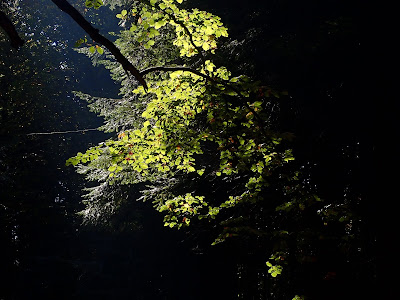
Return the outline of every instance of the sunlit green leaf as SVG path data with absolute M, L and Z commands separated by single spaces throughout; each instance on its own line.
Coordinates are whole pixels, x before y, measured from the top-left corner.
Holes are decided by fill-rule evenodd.
M 101 47 L 96 47 L 97 51 L 99 54 L 103 54 L 104 52 L 103 48 Z
M 147 49 L 154 45 L 155 44 L 154 40 L 150 40 L 143 46 Z
M 113 172 L 117 169 L 117 166 L 115 165 L 113 165 L 109 167 L 108 170 L 108 171 Z

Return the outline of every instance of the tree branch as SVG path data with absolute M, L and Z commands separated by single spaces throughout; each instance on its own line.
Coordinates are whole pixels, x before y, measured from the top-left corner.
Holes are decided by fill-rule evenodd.
M 184 30 L 189 37 L 190 41 L 192 45 L 198 52 L 198 54 L 199 54 L 204 67 L 205 67 L 205 58 L 200 47 L 196 46 L 195 42 L 194 44 L 193 36 L 184 22 L 177 20 L 177 18 L 172 14 L 167 13 L 167 14 L 175 23 L 180 25 Z
M 139 72 L 120 51 L 115 45 L 115 44 L 100 34 L 99 35 L 99 30 L 93 27 L 76 9 L 65 0 L 50 0 L 57 5 L 59 9 L 63 11 L 73 18 L 76 23 L 84 30 L 85 30 L 94 41 L 104 46 L 113 54 L 116 59 L 122 66 L 125 70 L 133 75 L 143 86 L 146 90 L 148 89 L 147 84 Z
M 19 36 L 15 28 L 15 27 L 11 21 L 4 12 L 0 11 L 0 25 L 6 32 L 9 37 L 11 42 L 11 46 L 17 50 L 20 46 L 21 48 L 24 43 L 24 42 Z
M 197 46 L 194 42 L 193 36 L 192 34 L 186 25 L 183 21 L 178 20 L 174 14 L 166 11 L 166 10 L 160 8 L 160 2 L 156 3 L 153 5 L 147 0 L 140 0 L 140 2 L 144 3 L 149 6 L 152 6 L 157 8 L 171 18 L 174 22 L 182 27 L 187 35 L 188 35 L 190 42 L 192 45 L 197 51 L 199 55 L 204 67 L 205 67 L 205 61 L 206 61 L 202 51 L 202 48 Z

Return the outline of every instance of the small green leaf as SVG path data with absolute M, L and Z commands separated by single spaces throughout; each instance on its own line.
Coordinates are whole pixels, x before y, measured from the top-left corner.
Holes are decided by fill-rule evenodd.
M 210 47 L 208 43 L 203 43 L 202 48 L 206 51 L 210 49 Z
M 201 170 L 197 170 L 197 172 L 201 177 L 203 175 L 205 170 L 203 169 L 199 169 Z
M 98 9 L 103 5 L 103 1 L 101 0 L 86 0 L 85 5 L 90 8 L 91 7 L 95 7 L 93 8 Z
M 89 49 L 89 51 L 93 54 L 94 54 L 96 50 L 95 47 L 96 46 L 91 46 Z
M 313 195 L 316 201 L 320 202 L 323 200 L 317 196 L 318 195 Z
M 80 38 L 81 39 L 77 40 L 74 46 L 75 47 L 80 47 L 83 43 L 87 42 L 87 40 L 85 37 L 84 39 Z
M 152 40 L 149 40 L 145 45 L 144 43 L 144 47 L 147 49 L 148 49 L 156 43 Z
M 159 29 L 160 28 L 166 24 L 166 21 L 162 19 L 162 20 L 157 21 L 154 26 L 155 29 Z
M 148 165 L 144 163 L 140 163 L 140 168 L 143 169 L 147 169 L 148 167 Z
M 149 38 L 152 38 L 156 36 L 160 35 L 159 31 L 153 28 L 150 28 L 149 34 Z
M 214 31 L 212 27 L 207 27 L 205 31 L 205 32 L 207 35 L 211 35 L 215 32 Z
M 95 47 L 97 48 L 97 52 L 101 55 L 105 52 L 104 51 L 102 47 Z
M 96 10 L 97 9 L 100 8 L 102 5 L 103 7 L 103 1 L 101 0 L 96 0 L 96 2 L 94 6 Z
M 113 165 L 109 167 L 108 170 L 108 171 L 113 172 L 117 169 L 117 166 L 115 165 Z

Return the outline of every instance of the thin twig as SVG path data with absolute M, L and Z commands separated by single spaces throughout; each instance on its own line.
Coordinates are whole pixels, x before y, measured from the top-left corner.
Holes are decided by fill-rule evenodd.
M 25 135 L 48 135 L 59 134 L 76 133 L 83 133 L 87 131 L 97 131 L 100 129 L 96 128 L 91 128 L 87 129 L 77 130 L 61 131 L 47 132 L 29 133 Z

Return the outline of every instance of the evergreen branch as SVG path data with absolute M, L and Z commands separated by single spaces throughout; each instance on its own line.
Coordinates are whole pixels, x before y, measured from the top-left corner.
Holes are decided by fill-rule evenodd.
M 85 30 L 94 41 L 104 46 L 113 54 L 116 59 L 128 73 L 128 70 L 143 86 L 146 90 L 148 89 L 147 84 L 139 72 L 131 63 L 121 52 L 115 45 L 115 44 L 99 33 L 99 30 L 93 27 L 76 9 L 65 0 L 51 0 L 58 8 L 66 13 L 84 30 Z

